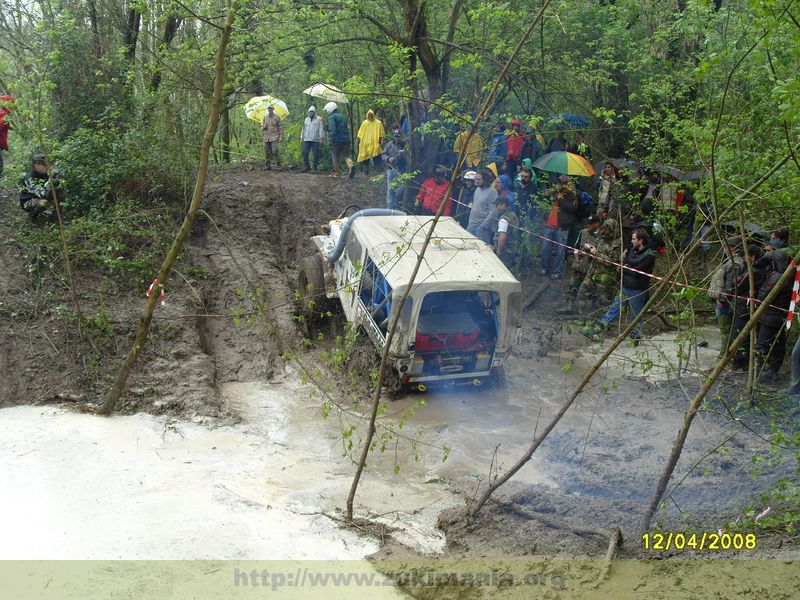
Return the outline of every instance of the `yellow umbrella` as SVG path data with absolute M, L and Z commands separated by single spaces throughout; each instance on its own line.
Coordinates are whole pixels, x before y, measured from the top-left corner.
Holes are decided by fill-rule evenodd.
M 269 95 L 251 98 L 245 105 L 244 109 L 246 116 L 250 119 L 260 123 L 262 120 L 268 106 L 273 106 L 276 114 L 282 119 L 288 117 L 289 113 L 286 103 Z

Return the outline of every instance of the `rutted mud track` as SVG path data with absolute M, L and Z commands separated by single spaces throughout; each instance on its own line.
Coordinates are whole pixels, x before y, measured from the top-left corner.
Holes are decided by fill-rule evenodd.
M 243 168 L 226 171 L 223 176 L 212 177 L 207 185 L 204 206 L 211 219 L 201 217 L 192 243 L 193 261 L 214 277 L 203 285 L 202 300 L 207 314 L 232 316 L 240 324 L 232 328 L 230 318 L 209 318 L 199 323 L 204 348 L 213 357 L 217 382 L 261 380 L 271 377 L 280 362 L 283 351 L 299 347 L 300 330 L 293 318 L 295 312 L 296 266 L 298 259 L 310 254 L 313 249 L 308 238 L 320 232 L 320 228 L 349 204 L 373 207 L 374 194 L 368 182 L 334 179 L 319 175 L 279 173 L 264 173 L 260 168 L 248 169 Z

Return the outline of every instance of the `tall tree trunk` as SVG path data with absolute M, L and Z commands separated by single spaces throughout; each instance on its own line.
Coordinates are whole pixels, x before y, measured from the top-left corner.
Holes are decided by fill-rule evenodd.
M 88 0 L 88 8 L 93 40 L 93 47 L 95 58 L 99 60 L 102 55 L 102 50 L 98 22 L 96 4 L 95 0 Z
M 228 102 L 229 95 L 233 90 L 226 90 L 226 93 L 222 110 L 221 115 L 220 136 L 221 140 L 222 162 L 228 164 L 230 163 L 230 144 L 231 140 L 230 127 L 230 108 Z
M 210 151 L 217 127 L 222 99 L 222 90 L 225 78 L 225 53 L 230 37 L 238 2 L 234 1 L 230 5 L 216 54 L 214 87 L 211 110 L 201 147 L 200 160 L 196 182 L 190 206 L 179 231 L 159 271 L 153 292 L 148 299 L 143 312 L 139 319 L 134 343 L 123 365 L 97 414 L 106 415 L 111 413 L 125 388 L 128 377 L 134 367 L 147 339 L 152 316 L 161 291 L 167 283 L 173 264 L 179 255 L 192 228 L 195 217 L 199 210 L 206 181 Z
M 125 32 L 126 59 L 131 63 L 135 60 L 136 49 L 141 23 L 141 13 L 132 7 L 128 12 L 127 22 Z
M 159 49 L 159 53 L 170 50 L 172 42 L 176 36 L 179 28 L 182 22 L 182 18 L 175 16 L 169 16 L 166 22 L 163 37 Z M 158 63 L 151 78 L 150 86 L 152 91 L 157 91 L 162 80 L 162 71 Z

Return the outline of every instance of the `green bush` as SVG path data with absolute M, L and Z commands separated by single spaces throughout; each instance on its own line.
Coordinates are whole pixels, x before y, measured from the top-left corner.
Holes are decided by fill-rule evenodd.
M 105 210 L 113 203 L 131 197 L 144 206 L 151 205 L 158 199 L 163 205 L 163 198 L 176 197 L 182 187 L 181 175 L 183 170 L 169 167 L 176 161 L 169 159 L 164 142 L 156 139 L 156 135 L 136 128 L 125 130 L 109 119 L 92 126 L 81 127 L 60 144 L 56 151 L 56 165 L 67 185 L 68 193 L 64 206 L 65 213 L 83 214 L 100 209 Z
M 65 220 L 65 233 L 70 251 L 70 258 L 74 267 L 106 277 L 116 284 L 124 286 L 146 287 L 165 253 L 176 227 L 165 209 L 141 209 L 133 199 L 116 202 L 105 212 L 97 211 Z M 63 273 L 61 247 L 57 226 L 51 225 L 39 228 L 23 227 L 15 239 L 27 249 L 29 270 L 33 275 L 48 270 L 57 273 Z

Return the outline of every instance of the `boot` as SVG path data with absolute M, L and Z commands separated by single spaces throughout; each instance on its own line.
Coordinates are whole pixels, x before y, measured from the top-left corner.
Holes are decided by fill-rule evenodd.
M 731 340 L 731 330 L 733 321 L 732 314 L 717 316 L 717 322 L 719 327 L 721 343 L 720 350 L 717 358 L 719 359 L 723 357 L 726 353 Z
M 369 176 L 370 174 L 370 165 L 369 161 L 366 161 L 364 167 L 364 172 L 366 176 Z

